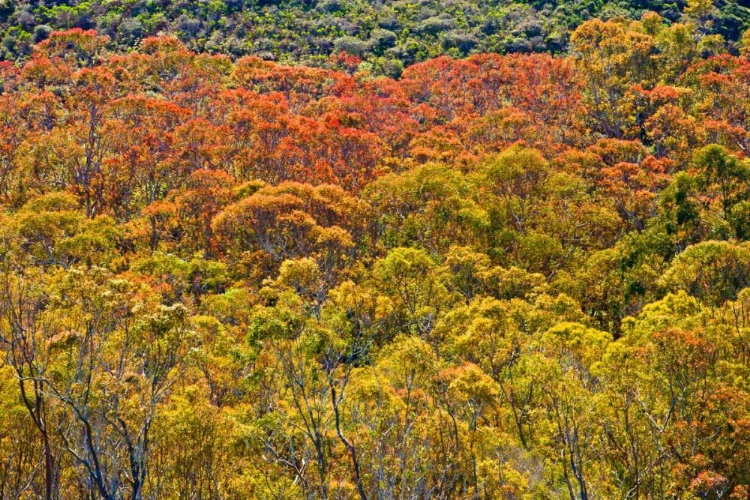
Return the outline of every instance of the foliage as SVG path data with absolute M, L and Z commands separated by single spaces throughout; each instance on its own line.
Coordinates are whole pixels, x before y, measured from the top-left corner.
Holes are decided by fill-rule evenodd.
M 96 7 L 101 19 L 125 23 L 131 38 L 106 39 L 92 30 L 33 31 L 40 40 L 26 62 L 0 66 L 0 497 L 59 499 L 253 498 L 363 499 L 674 498 L 745 499 L 750 491 L 750 132 L 750 60 L 715 35 L 735 4 L 689 1 L 682 21 L 673 5 L 662 2 L 662 13 L 627 19 L 627 4 L 580 3 L 608 16 L 583 22 L 572 34 L 570 56 L 474 54 L 462 59 L 440 57 L 406 67 L 396 80 L 345 54 L 329 67 L 288 66 L 257 58 L 196 53 L 175 37 L 144 37 L 138 50 L 117 53 L 111 45 L 133 46 L 154 27 L 139 8 L 169 27 L 177 1 L 36 6 L 34 15 L 73 19 Z M 400 12 L 369 41 L 354 33 L 334 32 L 338 45 L 382 53 L 409 43 L 409 18 L 436 54 L 491 40 L 458 33 L 474 24 L 473 10 L 395 2 L 370 8 Z M 178 22 L 183 32 L 209 36 L 191 8 L 218 24 L 256 12 L 290 30 L 314 16 L 354 16 L 374 26 L 383 20 L 357 10 L 359 4 L 330 0 L 320 4 L 246 5 L 242 2 L 182 2 Z M 577 12 L 571 3 L 494 6 L 550 16 Z
M 528 0 L 476 0 L 371 2 L 362 0 L 218 0 L 194 1 L 176 0 L 80 1 L 54 0 L 41 3 L 29 0 L 8 1 L 0 5 L 0 58 L 13 60 L 30 56 L 34 44 L 46 39 L 54 31 L 74 29 L 96 30 L 110 39 L 112 47 L 121 50 L 135 49 L 146 37 L 168 34 L 178 37 L 191 50 L 210 53 L 222 53 L 237 57 L 251 55 L 287 63 L 295 62 L 313 66 L 338 65 L 336 55 L 343 51 L 361 59 L 373 73 L 395 76 L 406 66 L 442 55 L 457 57 L 475 53 L 494 52 L 502 53 L 563 52 L 567 50 L 571 33 L 581 24 L 593 17 L 638 19 L 645 11 L 655 11 L 672 23 L 688 19 L 695 22 L 704 35 L 718 35 L 733 43 L 740 43 L 742 32 L 750 26 L 750 13 L 745 2 L 734 0 L 707 1 L 597 0 L 578 0 L 574 2 Z

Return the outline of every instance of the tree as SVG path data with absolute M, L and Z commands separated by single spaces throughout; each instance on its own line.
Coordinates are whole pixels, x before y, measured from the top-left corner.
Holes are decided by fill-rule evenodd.
M 726 220 L 730 217 L 732 206 L 738 202 L 746 200 L 748 196 L 746 184 L 750 174 L 750 169 L 746 164 L 727 152 L 725 148 L 717 145 L 711 145 L 696 151 L 693 160 L 697 187 L 700 191 L 699 198 L 705 210 L 710 211 L 718 209 L 718 215 Z
M 392 304 L 394 326 L 397 331 L 416 334 L 429 337 L 441 308 L 450 303 L 451 297 L 446 287 L 447 278 L 444 271 L 433 261 L 425 251 L 411 248 L 396 248 L 374 265 L 373 274 L 377 284 L 376 286 Z

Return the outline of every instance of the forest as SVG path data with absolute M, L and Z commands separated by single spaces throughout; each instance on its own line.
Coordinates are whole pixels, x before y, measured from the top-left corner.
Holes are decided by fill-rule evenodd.
M 124 499 L 593 500 L 604 499 L 747 500 L 750 495 L 750 33 L 721 34 L 721 2 L 692 0 L 672 19 L 661 11 L 583 20 L 571 29 L 562 52 L 430 54 L 388 77 L 364 54 L 333 50 L 321 65 L 305 64 L 292 49 L 288 61 L 217 51 L 165 33 L 124 42 L 120 35 L 82 27 L 50 30 L 23 57 L 0 61 L 0 499 Z M 80 2 L 75 8 L 142 8 L 169 10 L 171 1 Z M 59 7 L 27 2 L 46 16 Z
M 120 51 L 136 50 L 142 40 L 150 36 L 170 35 L 178 38 L 191 51 L 228 55 L 234 59 L 244 56 L 254 56 L 287 64 L 302 63 L 309 66 L 331 67 L 329 56 L 345 51 L 361 58 L 371 72 L 397 78 L 406 66 L 443 55 L 458 57 L 489 52 L 505 53 L 566 52 L 572 31 L 585 21 L 595 18 L 606 20 L 617 18 L 639 19 L 645 11 L 655 11 L 669 22 L 683 22 L 685 9 L 690 7 L 687 0 L 284 0 L 0 0 L 0 59 L 23 60 L 32 54 L 34 45 L 46 39 L 53 30 L 93 29 L 108 37 L 110 48 Z M 734 52 L 743 32 L 750 27 L 750 0 L 691 0 L 692 4 L 708 6 L 700 29 L 702 34 L 721 35 Z

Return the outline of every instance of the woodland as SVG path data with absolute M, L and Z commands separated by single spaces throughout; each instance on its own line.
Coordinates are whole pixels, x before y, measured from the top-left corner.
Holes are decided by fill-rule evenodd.
M 251 55 L 288 64 L 300 63 L 310 66 L 327 67 L 330 55 L 345 51 L 361 58 L 371 73 L 397 78 L 406 66 L 442 55 L 458 57 L 487 52 L 509 53 L 566 52 L 572 31 L 585 21 L 594 18 L 606 20 L 618 17 L 638 20 L 645 11 L 655 11 L 669 22 L 681 22 L 687 0 L 306 0 L 0 0 L 0 59 L 16 60 L 29 58 L 34 45 L 42 41 L 54 30 L 93 29 L 108 37 L 110 47 L 121 52 L 136 49 L 144 38 L 161 34 L 169 34 L 178 38 L 191 51 L 228 55 L 233 58 Z M 750 0 L 715 0 L 701 28 L 708 34 L 720 34 L 732 50 L 750 24 Z
M 120 35 L 79 27 L 50 31 L 24 55 L 0 61 L 0 499 L 339 499 L 588 500 L 603 499 L 748 500 L 750 494 L 750 34 L 721 32 L 725 3 L 692 0 L 672 17 L 656 12 L 580 20 L 558 53 L 427 54 L 423 62 L 404 60 L 396 78 L 382 72 L 368 54 L 334 50 L 318 65 L 305 63 L 291 50 L 288 62 L 218 51 L 166 34 L 124 42 Z M 170 1 L 78 3 L 110 8 L 140 5 L 169 10 Z M 52 3 L 10 2 L 49 13 Z

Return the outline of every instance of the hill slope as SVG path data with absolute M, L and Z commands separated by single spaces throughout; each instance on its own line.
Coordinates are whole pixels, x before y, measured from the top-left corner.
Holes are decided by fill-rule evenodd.
M 402 67 L 443 54 L 458 56 L 482 52 L 511 52 L 566 51 L 570 32 L 586 19 L 620 16 L 637 19 L 646 10 L 654 10 L 671 22 L 680 20 L 686 1 L 663 2 L 650 0 L 610 1 L 595 0 L 514 2 L 499 0 L 408 0 L 386 1 L 352 0 L 287 0 L 279 2 L 240 0 L 117 0 L 60 1 L 0 0 L 0 58 L 15 59 L 29 55 L 32 44 L 45 38 L 50 31 L 73 28 L 94 29 L 107 36 L 122 50 L 136 47 L 143 37 L 164 33 L 177 36 L 192 50 L 233 55 L 255 55 L 280 61 L 322 65 L 331 54 L 344 50 L 361 57 L 386 74 L 396 75 Z M 714 7 L 701 14 L 703 27 L 707 32 L 721 34 L 727 41 L 736 41 L 750 20 L 750 12 L 733 0 L 717 0 Z

